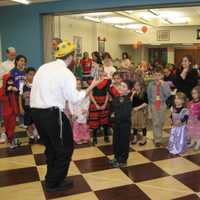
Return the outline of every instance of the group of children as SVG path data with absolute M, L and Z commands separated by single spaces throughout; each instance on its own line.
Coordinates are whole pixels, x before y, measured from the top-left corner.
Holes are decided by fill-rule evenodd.
M 140 79 L 136 80 L 133 82 L 125 80 L 124 81 L 119 71 L 114 73 L 112 79 L 109 79 L 105 72 L 103 67 L 99 67 L 99 75 L 102 80 L 96 88 L 94 88 L 88 99 L 88 97 L 78 105 L 71 105 L 71 109 L 74 114 L 72 118 L 74 137 L 75 142 L 78 144 L 87 143 L 89 140 L 89 129 L 92 130 L 93 145 L 97 145 L 98 141 L 97 137 L 100 129 L 103 128 L 104 132 L 104 138 L 105 142 L 109 142 L 108 132 L 111 127 L 113 131 L 113 143 L 114 159 L 109 162 L 116 167 L 122 167 L 126 165 L 129 152 L 129 144 L 136 144 L 139 140 L 139 145 L 145 145 L 147 142 L 147 137 L 148 115 L 151 115 L 154 143 L 156 147 L 162 147 L 162 137 L 167 107 L 166 102 L 171 96 L 170 85 L 163 80 L 164 75 L 161 67 L 156 68 L 153 75 L 153 81 L 151 81 L 146 88 L 144 80 Z M 188 148 L 193 146 L 195 150 L 199 150 L 200 146 L 200 87 L 196 86 L 192 91 L 193 100 L 188 102 L 184 93 L 178 92 L 175 96 L 174 104 L 171 108 L 172 129 L 171 129 L 168 148 L 170 153 L 175 154 L 183 153 Z M 79 78 L 77 82 L 79 91 L 81 88 L 81 81 Z M 138 136 L 139 131 L 142 131 L 142 136 Z
M 104 67 L 97 62 L 98 66 L 98 77 L 101 81 L 83 101 L 75 105 L 67 101 L 65 113 L 70 119 L 73 130 L 74 138 L 75 143 L 80 144 L 88 143 L 90 139 L 90 130 L 92 131 L 93 145 L 98 144 L 98 135 L 102 127 L 104 134 L 104 140 L 106 143 L 110 142 L 109 135 L 109 130 L 113 129 L 113 143 L 114 159 L 109 162 L 116 167 L 122 167 L 126 165 L 129 153 L 129 144 L 135 145 L 139 139 L 139 145 L 145 145 L 147 142 L 148 115 L 151 115 L 154 145 L 159 148 L 162 144 L 162 136 L 166 112 L 166 102 L 171 96 L 171 91 L 169 83 L 163 80 L 164 75 L 162 67 L 156 67 L 153 76 L 153 81 L 149 83 L 147 88 L 144 80 L 141 76 L 133 81 L 124 79 L 123 74 L 119 71 L 113 73 L 112 78 L 106 74 Z M 16 118 L 23 114 L 24 123 L 27 127 L 27 133 L 32 143 L 39 138 L 31 117 L 30 100 L 31 85 L 36 71 L 34 68 L 25 68 L 27 61 L 24 56 L 20 55 L 15 59 L 15 68 L 8 74 L 4 75 L 3 80 L 3 87 L 0 92 L 0 100 L 3 107 L 3 117 L 5 129 L 11 148 L 17 147 L 14 135 L 16 124 Z M 171 129 L 168 148 L 170 153 L 175 154 L 180 154 L 190 147 L 194 147 L 195 150 L 199 150 L 200 146 L 200 86 L 196 86 L 192 91 L 192 101 L 188 102 L 185 94 L 180 92 L 176 93 L 174 103 L 171 109 L 172 129 Z M 83 90 L 82 80 L 77 78 L 77 90 Z M 91 64 L 91 60 L 87 60 L 86 67 Z M 86 72 L 84 79 L 88 80 L 88 75 Z M 142 137 L 137 133 L 142 132 Z M 84 56 L 88 59 L 88 55 Z
M 27 61 L 26 57 L 22 55 L 18 55 L 15 60 L 15 67 L 8 73 L 3 76 L 3 86 L 0 91 L 0 102 L 2 106 L 3 126 L 4 124 L 5 131 L 7 138 L 6 138 L 12 149 L 20 145 L 19 141 L 15 137 L 15 131 L 17 118 L 21 124 L 23 123 L 26 127 L 30 142 L 31 143 L 39 139 L 36 129 L 34 127 L 30 112 L 30 95 L 32 82 L 36 71 L 34 68 L 26 68 Z M 0 142 L 7 142 L 5 140 Z

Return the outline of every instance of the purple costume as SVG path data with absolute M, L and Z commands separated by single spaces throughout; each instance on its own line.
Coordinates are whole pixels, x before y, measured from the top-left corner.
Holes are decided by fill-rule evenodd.
M 173 108 L 172 116 L 172 120 L 173 124 L 170 134 L 168 149 L 171 154 L 178 154 L 182 153 L 186 150 L 187 146 L 187 127 L 186 123 L 188 118 L 188 111 L 187 109 L 182 107 L 183 108 Z
M 189 115 L 188 126 L 187 125 L 188 129 L 188 133 L 191 138 L 192 139 L 196 140 L 200 140 L 200 101 L 197 102 L 191 101 L 188 106 L 189 111 Z

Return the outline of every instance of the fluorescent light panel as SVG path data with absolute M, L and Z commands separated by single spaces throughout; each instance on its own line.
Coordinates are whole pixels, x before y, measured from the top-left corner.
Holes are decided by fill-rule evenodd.
M 84 19 L 88 20 L 99 23 L 102 21 L 98 18 L 88 16 L 84 16 Z
M 131 29 L 140 29 L 145 25 L 141 24 L 129 24 L 124 26 L 126 27 L 124 28 Z
M 104 23 L 117 24 L 121 24 L 132 23 L 133 21 L 134 20 L 124 17 L 104 17 L 106 18 L 102 18 L 102 20 Z
M 123 25 L 116 25 L 118 24 L 114 25 L 114 27 L 122 29 L 125 29 L 125 26 Z
M 185 17 L 178 17 L 176 18 L 168 18 L 168 21 L 172 22 L 170 23 L 179 24 L 185 24 L 189 23 L 190 19 L 191 18 Z
M 27 4 L 26 5 L 30 4 L 30 1 L 26 0 L 12 0 L 12 1 L 23 4 Z
M 93 17 L 97 16 L 96 17 L 104 16 L 112 14 L 111 12 L 98 12 L 96 13 L 88 13 L 83 15 L 86 16 L 95 16 Z

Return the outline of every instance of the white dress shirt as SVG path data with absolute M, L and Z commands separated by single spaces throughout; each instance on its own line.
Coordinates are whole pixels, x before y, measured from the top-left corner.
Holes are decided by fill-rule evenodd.
M 67 101 L 73 104 L 75 104 L 79 102 L 86 96 L 86 92 L 85 91 L 81 91 L 79 92 L 76 88 L 76 79 L 72 72 L 67 68 L 66 64 L 62 60 L 58 59 L 58 60 L 42 65 L 37 72 L 33 80 L 33 81 L 30 98 L 30 104 L 31 108 L 38 108 L 42 109 L 54 107 L 58 107 L 61 111 L 63 111 L 65 107 L 65 102 Z

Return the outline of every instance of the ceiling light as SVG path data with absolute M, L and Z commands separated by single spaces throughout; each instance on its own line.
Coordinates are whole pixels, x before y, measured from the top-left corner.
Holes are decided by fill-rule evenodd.
M 98 12 L 96 13 L 89 13 L 83 15 L 85 16 L 104 16 L 112 14 L 111 12 Z
M 189 23 L 190 19 L 191 18 L 185 17 L 184 17 L 170 18 L 172 17 L 168 18 L 168 21 L 172 22 L 170 23 L 179 24 L 185 24 Z
M 88 20 L 99 23 L 102 21 L 98 18 L 91 17 L 87 16 L 84 16 L 84 19 Z
M 27 0 L 11 0 L 18 3 L 29 5 L 27 4 L 29 4 L 31 3 Z
M 117 24 L 121 24 L 132 23 L 133 21 L 134 20 L 124 17 L 105 17 L 107 18 L 103 18 L 102 21 L 106 23 Z
M 164 18 L 170 18 L 168 17 L 173 18 L 184 16 L 181 14 L 183 13 L 178 12 L 166 11 L 163 11 L 159 12 L 160 16 Z
M 130 29 L 140 29 L 145 25 L 141 24 L 129 24 L 125 26 L 125 28 Z
M 136 30 L 137 33 L 143 34 L 145 33 L 141 30 Z
M 129 11 L 125 11 L 126 13 L 131 14 L 135 11 L 127 10 Z
M 158 18 L 158 16 L 156 16 L 150 12 L 142 12 L 138 13 L 138 16 L 142 19 L 147 20 L 145 21 L 150 21 L 152 19 Z
M 114 25 L 114 27 L 122 29 L 125 29 L 125 26 L 123 25 L 116 25 L 118 24 Z

